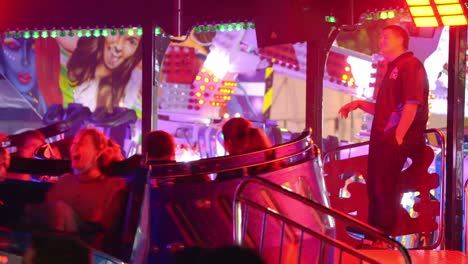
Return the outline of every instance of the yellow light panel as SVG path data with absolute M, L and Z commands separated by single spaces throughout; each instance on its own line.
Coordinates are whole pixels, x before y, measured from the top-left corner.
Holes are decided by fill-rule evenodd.
M 415 7 L 410 7 L 410 12 L 413 17 L 430 16 L 434 16 L 434 12 L 431 6 L 419 6 Z
M 429 0 L 406 0 L 406 2 L 408 5 L 409 6 L 426 5 L 430 5 L 430 4 Z
M 457 3 L 455 4 L 460 4 L 459 0 L 434 0 L 434 1 L 437 5 L 444 4 L 452 4 Z
M 442 16 L 441 19 L 444 26 L 451 26 L 466 25 L 468 24 L 467 21 L 466 17 L 463 15 L 457 15 L 453 16 Z
M 449 5 L 438 5 L 437 7 L 438 11 L 441 16 L 446 15 L 454 15 L 463 14 L 463 11 L 460 5 L 461 4 L 451 4 Z
M 414 22 L 417 27 L 438 27 L 439 25 L 436 18 L 434 17 L 414 17 Z

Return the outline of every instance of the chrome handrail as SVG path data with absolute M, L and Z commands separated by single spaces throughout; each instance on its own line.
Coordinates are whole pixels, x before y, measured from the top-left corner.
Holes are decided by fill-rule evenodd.
M 239 184 L 234 194 L 233 207 L 233 221 L 234 225 L 233 234 L 233 241 L 241 247 L 244 240 L 244 236 L 243 209 L 243 203 L 256 208 L 273 217 L 283 222 L 282 227 L 286 224 L 291 225 L 301 230 L 301 239 L 304 233 L 311 235 L 335 247 L 340 249 L 340 264 L 343 251 L 352 255 L 358 258 L 362 261 L 366 261 L 372 263 L 380 263 L 376 260 L 370 258 L 353 248 L 331 237 L 310 229 L 294 221 L 283 216 L 279 212 L 274 211 L 243 196 L 243 192 L 249 184 L 258 184 L 272 191 L 278 192 L 307 206 L 319 212 L 335 219 L 339 219 L 349 225 L 357 228 L 375 237 L 396 249 L 400 252 L 404 259 L 405 263 L 411 263 L 411 258 L 406 248 L 397 241 L 389 237 L 377 229 L 344 213 L 327 207 L 323 205 L 293 192 L 262 178 L 252 176 L 250 177 L 245 177 Z
M 280 161 L 286 160 L 290 158 L 298 156 L 305 153 L 310 153 L 314 156 L 319 156 L 318 150 L 312 141 L 311 132 L 308 132 L 304 132 L 301 137 L 293 141 L 266 149 L 239 155 L 231 155 L 205 159 L 189 162 L 182 162 L 163 164 L 154 164 L 148 163 L 153 167 L 152 175 L 156 176 L 160 179 L 169 178 L 175 178 L 184 177 L 192 175 L 217 173 L 241 169 L 256 166 L 260 166 Z M 272 152 L 275 153 L 275 158 L 271 160 L 268 159 L 265 154 Z

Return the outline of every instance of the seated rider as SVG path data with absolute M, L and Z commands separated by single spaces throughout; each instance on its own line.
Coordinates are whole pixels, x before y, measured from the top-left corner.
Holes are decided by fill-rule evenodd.
M 62 175 L 46 194 L 46 215 L 42 214 L 42 218 L 37 221 L 47 224 L 48 228 L 55 231 L 78 232 L 83 240 L 98 248 L 112 252 L 112 241 L 118 232 L 116 232 L 124 213 L 123 209 L 125 202 L 126 184 L 124 179 L 110 177 L 105 173 L 111 162 L 123 160 L 120 147 L 101 132 L 93 128 L 84 128 L 78 132 L 74 138 L 70 149 L 72 173 Z
M 229 155 L 238 155 L 267 149 L 272 147 L 272 143 L 263 130 L 254 127 L 250 121 L 241 117 L 235 117 L 227 121 L 223 126 L 222 131 L 224 138 L 224 146 Z M 239 177 L 242 175 L 262 173 L 281 168 L 281 165 L 276 162 L 272 162 L 264 165 L 251 167 L 244 171 L 235 171 L 219 173 L 217 179 L 229 179 Z M 266 160 L 274 160 L 274 153 L 269 151 L 265 153 L 266 157 Z

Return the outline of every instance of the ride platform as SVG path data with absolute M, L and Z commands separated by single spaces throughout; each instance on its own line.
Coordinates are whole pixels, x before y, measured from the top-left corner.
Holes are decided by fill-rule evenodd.
M 408 250 L 413 264 L 424 264 L 428 263 L 435 264 L 442 264 L 451 263 L 464 264 L 468 264 L 468 254 L 459 251 L 447 250 Z M 389 249 L 367 249 L 358 251 L 373 259 L 380 263 L 387 264 L 387 263 L 396 264 L 405 263 L 404 259 L 398 251 Z M 355 263 L 363 263 L 351 256 L 347 255 L 348 256 L 343 256 L 343 261 L 340 263 L 346 263 L 350 264 Z

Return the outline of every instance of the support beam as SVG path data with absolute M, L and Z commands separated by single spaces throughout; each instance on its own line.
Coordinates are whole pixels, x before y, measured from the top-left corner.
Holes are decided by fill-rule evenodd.
M 324 46 L 322 41 L 307 41 L 307 58 L 306 81 L 306 102 L 305 125 L 307 129 L 312 129 L 312 133 L 314 142 L 320 149 L 322 146 L 322 135 L 323 99 L 323 86 L 324 66 L 325 64 L 327 51 Z
M 466 63 L 466 50 L 467 28 L 466 26 L 459 27 L 450 27 L 448 70 L 448 89 L 447 130 L 447 143 L 446 164 L 447 168 L 446 185 L 445 245 L 446 249 L 455 250 L 462 250 L 463 218 L 463 158 L 464 124 L 465 90 Z
M 157 117 L 157 113 L 154 113 L 153 108 L 153 102 L 157 101 L 153 97 L 157 97 L 157 92 L 153 92 L 154 68 L 155 70 L 154 59 L 154 27 L 153 23 L 151 19 L 145 19 L 145 23 L 143 25 L 143 31 L 142 40 L 143 42 L 142 67 L 142 134 L 143 136 L 151 130 L 156 128 Z M 143 143 L 142 152 L 145 153 L 146 149 Z
M 305 129 L 312 129 L 312 136 L 315 144 L 320 148 L 322 148 L 322 133 L 323 125 L 322 121 L 323 115 L 323 82 L 325 65 L 327 58 L 327 56 L 333 42 L 339 33 L 339 29 L 332 27 L 329 25 L 323 25 L 321 32 L 314 40 L 307 41 L 307 58 L 306 81 L 306 100 L 305 123 Z

